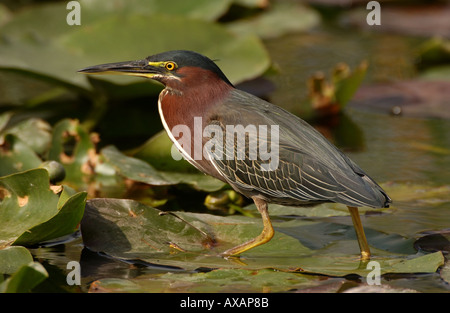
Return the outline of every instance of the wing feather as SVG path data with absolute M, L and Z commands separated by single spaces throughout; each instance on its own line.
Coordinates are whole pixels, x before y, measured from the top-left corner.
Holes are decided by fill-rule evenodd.
M 354 163 L 307 123 L 284 110 L 260 99 L 235 89 L 230 95 L 226 103 L 218 107 L 208 123 L 219 125 L 227 136 L 234 136 L 245 135 L 246 139 L 257 137 L 257 146 L 250 145 L 250 140 L 245 140 L 245 145 L 239 148 L 235 140 L 233 146 L 227 145 L 225 140 L 221 141 L 223 145 L 216 147 L 216 151 L 226 151 L 222 158 L 218 158 L 211 154 L 210 158 L 216 170 L 237 190 L 248 196 L 259 195 L 270 201 L 292 205 L 300 205 L 312 202 L 338 202 L 353 206 L 363 206 L 378 207 L 385 206 L 390 200 L 381 188 Z M 258 153 L 263 145 L 266 149 L 270 144 L 268 138 L 259 134 L 257 128 L 261 125 L 266 125 L 268 129 L 274 125 L 278 125 L 279 132 L 278 153 L 278 166 L 270 170 L 262 170 L 262 164 L 268 164 L 271 160 L 263 160 Z M 248 127 L 245 134 L 226 134 L 226 125 L 253 125 L 257 127 Z M 237 157 L 243 152 L 238 149 L 244 149 L 244 158 Z M 255 148 L 257 159 L 251 159 L 255 154 Z

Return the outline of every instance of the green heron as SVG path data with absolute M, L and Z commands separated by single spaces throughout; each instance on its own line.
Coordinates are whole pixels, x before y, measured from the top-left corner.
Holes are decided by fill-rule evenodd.
M 263 219 L 263 230 L 259 236 L 222 253 L 223 256 L 237 256 L 245 251 L 270 241 L 274 232 L 268 212 L 268 202 L 292 206 L 305 206 L 328 202 L 344 203 L 349 209 L 359 245 L 362 259 L 370 259 L 370 251 L 359 216 L 358 207 L 365 206 L 375 208 L 388 207 L 391 200 L 381 187 L 350 159 L 305 121 L 281 108 L 243 91 L 236 89 L 214 62 L 205 56 L 191 51 L 177 50 L 157 54 L 142 60 L 104 64 L 85 68 L 79 71 L 88 74 L 119 74 L 145 77 L 162 83 L 165 87 L 159 95 L 158 107 L 163 126 L 175 145 L 189 162 L 201 171 L 227 183 L 235 190 L 253 200 Z M 276 160 L 270 167 L 266 156 L 251 153 L 259 150 L 264 144 L 271 147 L 271 152 L 276 151 Z M 194 133 L 187 144 L 183 135 L 173 130 L 180 125 L 185 125 L 184 131 Z M 257 131 L 271 126 L 277 131 L 263 136 Z M 226 143 L 217 139 L 211 148 L 211 138 L 219 136 L 220 131 L 227 138 Z M 204 158 L 194 154 L 199 151 L 205 152 Z M 245 145 L 238 146 L 238 141 L 243 138 Z M 254 137 L 258 138 L 256 146 L 251 144 Z M 214 126 L 213 131 L 206 132 L 209 126 Z M 241 132 L 236 131 L 238 125 L 242 126 Z M 199 138 L 196 132 L 201 135 L 201 140 L 194 140 Z M 218 152 L 225 152 L 226 156 Z M 208 143 L 211 149 L 207 149 Z

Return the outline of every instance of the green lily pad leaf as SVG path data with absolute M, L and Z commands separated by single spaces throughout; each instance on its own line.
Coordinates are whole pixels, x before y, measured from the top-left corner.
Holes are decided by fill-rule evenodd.
M 245 36 L 238 36 L 228 31 L 222 25 L 196 20 L 187 19 L 182 17 L 165 15 L 154 15 L 148 16 L 134 15 L 118 16 L 117 15 L 99 20 L 88 28 L 84 27 L 65 36 L 62 40 L 65 47 L 71 51 L 77 51 L 77 54 L 85 56 L 85 60 L 75 71 L 90 65 L 108 62 L 126 61 L 132 59 L 141 59 L 149 55 L 169 50 L 183 49 L 196 51 L 218 61 L 219 65 L 230 80 L 235 83 L 254 78 L 264 73 L 270 64 L 270 59 L 262 43 L 257 37 L 249 35 Z M 106 75 L 97 78 L 123 85 L 142 81 L 142 78 L 134 77 L 119 77 L 112 75 Z M 103 51 L 114 51 L 114 56 L 109 54 L 107 60 Z M 168 40 L 152 40 L 155 38 L 171 38 Z M 141 36 L 149 39 L 136 41 Z M 110 34 L 114 34 L 115 40 L 110 40 Z M 210 46 L 209 42 L 215 42 L 218 44 Z M 135 36 L 129 36 L 130 32 Z M 123 49 L 124 45 L 129 49 Z M 178 31 L 183 28 L 183 32 Z
M 392 264 L 392 266 L 389 270 L 389 273 L 432 273 L 437 271 L 440 266 L 444 265 L 445 259 L 441 251 L 421 256 L 416 258 L 404 260 L 395 264 Z
M 266 292 L 286 292 L 290 290 L 317 285 L 309 276 L 302 274 L 276 271 L 269 269 L 264 269 L 259 271 L 240 269 L 218 269 L 203 273 L 196 273 L 192 274 L 180 273 L 171 273 L 155 275 L 143 275 L 135 279 L 125 279 L 109 278 L 96 281 L 91 284 L 90 292 L 183 292 L 222 293 L 251 292 L 257 293 Z
M 26 231 L 48 220 L 58 213 L 57 205 L 59 198 L 49 187 L 49 178 L 47 170 L 43 169 L 35 169 L 7 176 L 0 177 L 0 246 L 8 246 Z
M 81 77 L 75 77 L 72 63 L 76 60 L 72 53 L 65 51 L 60 45 L 56 43 L 56 39 L 61 35 L 74 30 L 74 28 L 67 24 L 65 17 L 68 12 L 66 8 L 66 3 L 51 5 L 40 5 L 24 10 L 17 14 L 7 23 L 0 30 L 3 40 L 0 44 L 0 69 L 7 72 L 11 71 L 34 76 L 39 79 L 76 88 L 90 89 L 89 83 Z M 38 21 L 46 20 L 46 24 Z
M 51 183 L 54 184 L 63 180 L 64 180 L 65 176 L 65 170 L 62 164 L 56 161 L 51 160 L 53 161 L 45 161 L 38 167 L 46 169 L 49 173 L 49 178 Z
M 152 185 L 158 185 L 162 186 L 167 185 L 176 185 L 182 183 L 190 185 L 199 190 L 208 191 L 215 191 L 222 188 L 225 184 L 219 180 L 203 174 L 199 172 L 195 173 L 169 172 L 156 170 L 152 165 L 137 158 L 129 157 L 122 153 L 117 148 L 110 146 L 101 150 L 101 153 L 106 163 L 114 167 L 119 174 L 132 180 Z
M 156 169 L 164 171 L 178 171 L 195 173 L 199 171 L 182 157 L 178 150 L 173 148 L 173 143 L 170 139 L 165 130 L 162 130 L 149 139 L 149 140 L 135 150 L 132 154 L 133 157 L 143 160 L 155 167 Z M 176 158 L 175 160 L 171 153 L 176 153 Z
M 34 260 L 29 250 L 24 247 L 18 246 L 10 246 L 0 250 L 0 274 L 11 274 L 15 272 L 22 266 L 28 264 Z
M 32 262 L 28 264 L 23 266 L 15 273 L 5 281 L 0 284 L 0 292 L 7 293 L 22 293 L 29 292 L 36 286 L 43 281 L 49 276 L 46 270 L 40 263 L 36 262 Z
M 212 14 L 212 9 L 216 11 L 210 18 L 221 14 L 228 4 L 225 0 L 212 4 L 208 1 L 193 2 L 177 1 L 179 10 L 174 8 L 175 15 L 167 15 L 170 10 L 162 14 L 149 8 L 148 3 L 143 1 L 122 1 L 118 3 L 123 6 L 118 14 L 117 8 L 101 1 L 79 1 L 82 9 L 82 28 L 68 25 L 65 18 L 69 12 L 66 8 L 66 3 L 53 3 L 33 6 L 16 14 L 13 19 L 2 27 L 0 34 L 3 39 L 0 43 L 0 70 L 17 72 L 34 76 L 38 78 L 83 92 L 93 89 L 88 79 L 83 75 L 76 73 L 80 69 L 94 64 L 141 59 L 151 54 L 174 49 L 185 49 L 198 51 L 214 59 L 221 59 L 220 64 L 230 80 L 237 82 L 261 75 L 270 66 L 270 59 L 261 41 L 253 36 L 242 36 L 231 33 L 224 27 L 218 24 L 199 19 L 200 15 Z M 122 78 L 105 76 L 101 78 L 124 85 L 143 81 L 132 77 Z M 177 15 L 186 7 L 193 18 Z M 153 3 L 157 8 L 162 2 L 166 10 L 167 2 L 159 1 Z M 148 10 L 141 10 L 144 5 Z M 99 6 L 106 8 L 97 10 Z
M 0 176 L 3 176 L 18 172 L 27 170 L 38 167 L 42 162 L 40 156 L 44 154 L 47 150 L 51 139 L 51 128 L 48 123 L 40 119 L 32 118 L 26 120 L 10 127 L 7 126 L 13 114 L 11 113 L 5 113 L 0 116 L 0 164 L 3 164 L 0 168 Z
M 14 245 L 31 245 L 43 242 L 65 236 L 71 234 L 76 231 L 83 216 L 87 194 L 86 192 L 81 192 L 69 197 L 70 191 L 66 191 L 65 187 L 60 196 L 58 207 L 59 213 L 49 220 L 30 229 L 19 237 L 14 243 Z
M 265 39 L 277 37 L 287 33 L 305 31 L 310 29 L 320 23 L 320 17 L 317 12 L 305 6 L 295 3 L 290 3 L 274 2 L 266 11 L 254 17 L 229 23 L 228 26 L 231 30 L 238 34 L 256 34 Z
M 431 185 L 423 184 L 401 183 L 389 183 L 382 186 L 393 199 L 395 205 L 395 201 L 403 202 L 407 201 L 411 203 L 417 202 L 418 203 L 426 203 L 430 205 L 437 204 L 450 201 L 450 185 L 435 186 Z
M 111 199 L 93 199 L 88 201 L 81 225 L 81 230 L 84 244 L 93 251 L 102 252 L 119 259 L 128 260 L 138 260 L 150 263 L 177 267 L 191 270 L 201 267 L 215 268 L 220 267 L 236 267 L 235 263 L 223 259 L 219 254 L 237 243 L 253 238 L 261 231 L 260 219 L 251 219 L 240 216 L 225 218 L 208 214 L 166 213 L 131 200 Z M 310 250 L 291 237 L 279 233 L 270 241 L 271 246 L 275 245 L 277 249 L 269 250 L 268 254 L 274 256 L 285 268 L 293 266 L 286 258 L 278 258 L 279 254 L 287 251 L 298 253 L 303 250 L 304 254 Z M 257 251 L 267 251 L 267 245 L 253 249 Z
M 310 249 L 301 243 L 301 238 L 296 238 L 290 230 L 293 226 L 304 227 L 316 223 L 311 221 L 273 222 L 276 232 L 274 238 L 269 242 L 248 251 L 239 259 L 225 259 L 220 256 L 221 252 L 235 245 L 257 236 L 261 231 L 262 227 L 260 219 L 241 216 L 222 217 L 213 215 L 182 212 L 165 213 L 131 200 L 109 199 L 94 199 L 89 201 L 81 226 L 84 244 L 92 251 L 101 252 L 118 259 L 130 261 L 135 261 L 192 270 L 200 268 L 257 269 L 271 268 L 287 271 L 297 271 L 334 276 L 343 276 L 351 274 L 366 276 L 371 271 L 366 262 L 359 262 L 356 240 L 342 241 L 343 244 L 351 244 L 354 250 L 346 256 L 341 251 L 349 251 L 347 247 L 339 244 L 340 255 L 332 245 L 327 245 L 322 249 Z M 376 259 L 380 266 L 381 273 L 420 272 L 434 272 L 444 263 L 443 254 L 439 252 L 406 260 L 403 255 L 389 253 L 375 249 Z
M 3 141 L 0 145 L 0 176 L 4 176 L 23 171 L 32 169 L 38 167 L 42 162 L 42 161 L 32 148 L 25 143 L 14 135 L 7 135 L 3 139 Z
M 46 151 L 47 151 L 51 141 L 51 126 L 45 121 L 40 119 L 34 118 L 30 118 L 4 131 L 3 133 L 12 134 L 16 136 L 30 147 L 34 151 L 39 155 L 44 155 Z
M 96 12 L 96 18 L 106 14 L 117 14 L 118 9 L 121 13 L 134 14 L 167 14 L 188 17 L 194 19 L 198 19 L 212 21 L 218 18 L 225 13 L 232 2 L 232 0 L 221 0 L 217 1 L 203 0 L 194 1 L 176 0 L 171 1 L 169 9 L 167 5 L 167 1 L 163 0 L 154 0 L 150 1 L 146 0 L 116 0 L 112 6 L 110 3 L 99 0 L 89 0 L 91 1 L 79 0 L 84 12 L 85 11 L 89 12 L 91 20 Z
M 275 204 L 270 204 L 270 215 L 277 216 L 296 216 L 318 217 L 341 216 L 346 216 L 350 214 L 346 205 L 335 203 L 325 203 L 310 207 L 294 207 Z M 243 209 L 250 212 L 258 213 L 255 204 L 250 204 Z M 360 212 L 364 212 L 365 209 L 369 211 L 369 208 L 358 208 Z
M 81 228 L 84 244 L 95 251 L 101 251 L 124 258 L 133 259 L 140 257 L 159 255 L 163 252 L 168 253 L 172 250 L 171 245 L 194 251 L 201 251 L 203 245 L 209 246 L 213 244 L 213 239 L 181 219 L 174 216 L 131 200 L 99 198 L 87 201 L 86 211 L 81 223 Z M 113 245 L 107 238 L 115 238 Z
M 119 151 L 115 146 L 109 146 L 102 149 L 100 153 L 103 158 L 104 162 L 113 167 L 119 174 L 128 178 L 132 180 L 143 182 L 152 185 L 169 185 L 173 183 L 165 179 L 154 167 L 147 163 L 139 159 L 126 156 L 126 155 Z
M 30 245 L 68 235 L 74 232 L 79 224 L 83 215 L 86 198 L 86 192 L 75 193 L 75 191 L 68 187 L 59 187 L 62 188 L 58 195 L 50 189 L 48 172 L 44 169 L 36 169 L 24 172 L 0 178 L 0 246 L 8 246 L 13 243 L 16 245 Z

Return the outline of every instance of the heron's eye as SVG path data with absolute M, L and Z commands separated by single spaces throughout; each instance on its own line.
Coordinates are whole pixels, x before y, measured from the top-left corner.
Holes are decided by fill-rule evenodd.
M 175 68 L 176 70 L 177 65 L 173 62 L 168 62 L 165 64 L 165 68 L 170 71 L 174 70 Z

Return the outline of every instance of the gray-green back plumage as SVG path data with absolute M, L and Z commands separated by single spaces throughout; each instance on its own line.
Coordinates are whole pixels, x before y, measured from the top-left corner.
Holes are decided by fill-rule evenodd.
M 235 144 L 232 149 L 224 143 L 219 149 L 216 145 L 216 152 L 228 152 L 227 157 L 215 158 L 211 154 L 211 159 L 216 170 L 238 191 L 249 197 L 258 196 L 270 202 L 296 206 L 326 202 L 336 202 L 351 206 L 387 207 L 391 201 L 381 187 L 377 184 L 358 166 L 311 126 L 299 118 L 279 107 L 240 90 L 232 89 L 225 102 L 215 107 L 210 113 L 207 123 L 211 125 L 219 125 L 226 134 L 226 125 L 256 126 L 256 128 L 246 127 L 245 158 L 238 158 L 238 152 Z M 278 125 L 278 161 L 275 169 L 267 171 L 261 170 L 261 164 L 267 164 L 268 160 L 257 159 L 249 157 L 255 147 L 250 144 L 249 138 L 262 134 L 257 134 L 260 125 L 266 125 L 268 130 L 275 129 L 274 125 Z M 265 139 L 260 136 L 257 148 L 266 144 Z

